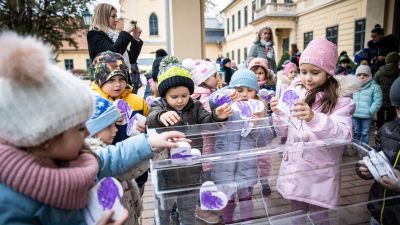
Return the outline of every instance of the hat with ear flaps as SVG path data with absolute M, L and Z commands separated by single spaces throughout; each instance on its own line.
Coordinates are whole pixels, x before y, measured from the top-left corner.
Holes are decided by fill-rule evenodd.
M 161 97 L 163 98 L 168 90 L 169 89 L 175 87 L 183 86 L 188 88 L 191 95 L 194 91 L 194 83 L 192 77 L 190 73 L 187 69 L 183 67 L 181 63 L 176 57 L 172 56 L 167 56 L 161 61 L 160 66 L 160 70 L 158 76 L 158 90 Z
M 93 96 L 88 86 L 81 80 L 70 73 L 61 69 L 56 65 L 50 61 L 51 52 L 51 48 L 35 38 L 31 37 L 23 37 L 11 32 L 5 32 L 0 35 L 0 46 L 8 46 L 0 51 L 0 58 L 2 62 L 0 68 L 0 142 L 4 142 L 17 147 L 35 147 L 70 129 L 88 120 L 92 114 L 93 110 Z

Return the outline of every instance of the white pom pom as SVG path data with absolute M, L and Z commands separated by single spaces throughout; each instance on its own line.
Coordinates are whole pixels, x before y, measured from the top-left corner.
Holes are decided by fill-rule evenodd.
M 49 63 L 50 55 L 50 48 L 46 46 L 40 41 L 32 37 L 23 37 L 11 32 L 6 32 L 0 35 L 0 45 L 3 48 L 0 52 L 0 58 L 2 62 L 0 65 L 0 78 L 4 78 L 23 83 L 36 83 L 42 81 L 47 75 L 47 64 Z
M 194 68 L 194 60 L 190 58 L 187 58 L 182 61 L 182 66 L 186 68 L 187 70 L 192 71 Z

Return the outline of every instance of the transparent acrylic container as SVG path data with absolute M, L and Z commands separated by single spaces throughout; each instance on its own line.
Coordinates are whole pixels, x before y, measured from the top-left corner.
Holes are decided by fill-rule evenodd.
M 324 220 L 330 224 L 369 224 L 371 216 L 367 210 L 368 198 L 368 192 L 374 180 L 362 180 L 355 172 L 355 164 L 373 149 L 369 146 L 351 141 L 332 138 L 316 141 L 302 142 L 302 133 L 298 131 L 298 142 L 293 144 L 285 144 L 285 137 L 279 136 L 277 130 L 293 126 L 289 123 L 277 126 L 272 126 L 272 118 L 257 120 L 251 127 L 248 121 L 240 121 L 149 129 L 149 135 L 166 131 L 176 130 L 185 133 L 187 138 L 192 141 L 191 147 L 202 151 L 202 155 L 178 160 L 170 158 L 169 152 L 165 151 L 153 159 L 150 164 L 155 201 L 155 218 L 156 224 L 168 224 L 169 212 L 178 205 L 186 218 L 179 218 L 188 221 L 187 217 L 195 218 L 194 210 L 201 210 L 202 193 L 202 184 L 207 181 L 212 181 L 217 189 L 214 193 L 217 197 L 219 192 L 224 193 L 228 200 L 235 198 L 235 204 L 233 210 L 232 224 L 313 224 L 313 218 L 325 212 L 327 216 Z M 337 167 L 340 180 L 340 196 L 339 205 L 333 209 L 324 209 L 308 212 L 292 209 L 291 200 L 285 199 L 277 190 L 277 182 L 280 172 L 280 166 L 286 151 L 298 152 L 300 158 L 305 151 L 312 151 L 323 149 L 327 151 L 342 151 L 343 155 L 341 162 L 333 165 L 327 165 L 320 167 Z M 267 180 L 271 190 L 271 194 L 264 196 L 262 192 L 262 184 Z M 212 212 L 218 215 L 223 215 L 223 210 L 217 208 Z M 207 224 L 198 219 L 192 224 Z M 306 174 L 311 171 L 300 171 Z M 243 194 L 243 190 L 251 190 Z M 218 224 L 224 224 L 223 220 Z M 294 174 L 284 174 L 290 176 Z

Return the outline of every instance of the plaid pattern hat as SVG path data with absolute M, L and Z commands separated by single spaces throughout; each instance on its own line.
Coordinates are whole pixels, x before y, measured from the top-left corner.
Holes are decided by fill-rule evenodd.
M 158 90 L 161 97 L 164 98 L 167 91 L 171 88 L 181 86 L 187 87 L 191 95 L 194 91 L 194 83 L 192 77 L 190 73 L 187 69 L 183 67 L 181 63 L 176 57 L 172 56 L 167 56 L 161 61 L 159 74 L 158 75 Z
M 121 54 L 110 51 L 106 51 L 97 55 L 93 62 L 94 72 L 94 82 L 100 87 L 113 77 L 118 75 L 122 76 L 128 83 L 129 69 L 125 63 L 123 58 Z

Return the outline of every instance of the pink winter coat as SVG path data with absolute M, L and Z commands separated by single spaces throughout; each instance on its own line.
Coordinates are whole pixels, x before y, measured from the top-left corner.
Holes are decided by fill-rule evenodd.
M 284 153 L 277 183 L 277 189 L 282 196 L 287 199 L 304 202 L 326 208 L 332 209 L 339 205 L 340 189 L 340 173 L 339 168 L 342 158 L 344 148 L 313 148 L 307 143 L 301 143 L 294 127 L 290 126 L 287 130 L 277 129 L 278 133 L 287 137 L 287 142 L 296 146 L 291 147 Z M 336 105 L 330 114 L 321 113 L 314 105 L 314 118 L 309 122 L 304 121 L 301 126 L 301 121 L 291 117 L 291 120 L 297 128 L 302 127 L 304 141 L 315 141 L 334 137 L 338 139 L 351 141 L 352 136 L 352 115 L 355 109 L 355 105 L 352 99 L 352 93 L 358 90 L 360 87 L 358 80 L 353 76 L 335 76 L 340 83 L 339 96 Z M 275 120 L 277 125 L 281 124 L 286 120 L 285 116 L 278 112 Z M 302 84 L 298 81 L 294 81 L 292 85 L 297 87 Z M 316 101 L 322 98 L 322 93 L 316 97 Z

